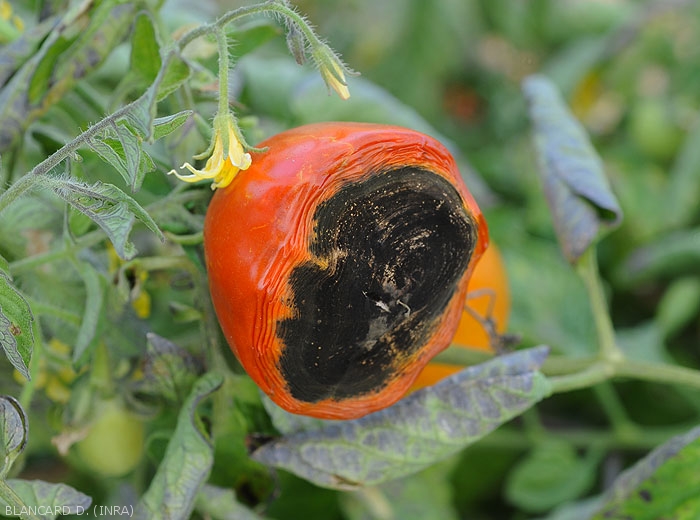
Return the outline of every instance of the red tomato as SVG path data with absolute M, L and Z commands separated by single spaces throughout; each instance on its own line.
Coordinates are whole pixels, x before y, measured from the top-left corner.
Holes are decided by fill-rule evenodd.
M 461 316 L 471 270 L 487 246 L 488 234 L 482 214 L 467 189 L 449 152 L 433 138 L 405 128 L 359 123 L 323 123 L 296 128 L 277 135 L 260 144 L 267 152 L 253 154 L 251 168 L 240 172 L 229 186 L 216 192 L 209 207 L 204 225 L 204 244 L 212 298 L 224 335 L 244 368 L 266 394 L 287 411 L 324 418 L 351 419 L 384 408 L 401 398 L 427 362 L 450 343 Z

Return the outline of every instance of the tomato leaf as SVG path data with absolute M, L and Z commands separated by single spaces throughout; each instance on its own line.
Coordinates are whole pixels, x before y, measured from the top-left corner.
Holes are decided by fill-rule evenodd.
M 449 472 L 453 465 L 448 463 L 434 465 L 417 474 L 385 483 L 371 490 L 369 497 L 364 493 L 344 493 L 340 498 L 342 508 L 348 520 L 362 520 L 376 517 L 372 507 L 375 503 L 370 497 L 375 497 L 384 504 L 387 513 L 386 518 L 405 520 L 423 520 L 427 519 L 456 520 L 460 517 L 455 510 Z
M 0 396 L 0 479 L 4 478 L 16 458 L 25 448 L 28 438 L 28 419 L 26 413 L 19 402 L 11 396 Z
M 80 367 L 86 360 L 86 353 L 95 336 L 100 316 L 103 309 L 104 291 L 100 275 L 93 267 L 86 263 L 81 263 L 76 266 L 85 286 L 86 296 L 83 315 L 73 351 L 73 364 Z
M 90 497 L 65 484 L 58 484 L 35 480 L 30 481 L 17 479 L 9 479 L 6 484 L 18 495 L 26 509 L 36 511 L 41 508 L 42 520 L 52 520 L 61 515 L 80 515 L 86 513 L 92 501 Z M 10 514 L 7 516 L 20 516 L 20 511 L 6 503 L 0 497 L 0 508 L 6 514 L 13 512 L 17 514 Z
M 45 19 L 33 27 L 28 28 L 15 40 L 0 47 L 0 87 L 3 87 L 9 78 L 25 63 L 35 54 L 39 46 L 56 24 L 56 16 L 45 18 Z
M 683 273 L 692 274 L 696 272 L 698 263 L 700 263 L 700 229 L 695 228 L 667 234 L 648 244 L 633 251 L 624 261 L 615 273 L 617 280 L 625 287 L 630 287 L 644 283 L 658 277 L 669 277 Z
M 506 484 L 505 495 L 511 503 L 528 512 L 545 512 L 560 504 L 574 500 L 587 491 L 595 482 L 597 466 L 601 453 L 596 450 L 584 458 L 578 456 L 574 447 L 565 441 L 548 441 L 535 447 L 511 472 Z
M 127 76 L 135 77 L 140 83 L 146 85 L 151 83 L 155 78 L 161 66 L 160 47 L 154 22 L 150 15 L 146 12 L 140 12 L 134 24 L 134 31 L 133 29 L 129 73 L 128 71 Z
M 195 381 L 202 371 L 202 362 L 180 346 L 154 333 L 148 333 L 146 354 L 143 366 L 143 377 L 135 386 L 135 390 L 140 394 L 152 396 L 174 404 L 182 403 L 189 393 Z
M 225 489 L 208 484 L 204 484 L 197 497 L 196 504 L 197 511 L 204 517 L 216 520 L 262 520 L 262 517 L 258 515 L 237 501 L 234 491 L 230 488 Z
M 547 516 L 540 520 L 591 520 L 592 517 L 599 508 L 601 503 L 600 495 L 582 500 L 561 505 L 555 509 Z
M 45 179 L 56 194 L 76 209 L 90 218 L 95 222 L 105 231 L 120 257 L 126 259 L 132 258 L 136 253 L 136 249 L 128 239 L 136 217 L 163 240 L 164 237 L 151 217 L 137 202 L 121 190 L 112 184 L 98 183 L 91 185 L 70 178 L 62 177 L 60 178 Z
M 142 152 L 140 140 L 124 125 L 115 125 L 113 130 L 117 133 L 118 142 L 121 147 L 122 154 L 120 155 L 123 159 L 128 175 L 125 179 L 133 191 L 138 191 L 143 180 L 143 177 L 146 172 L 141 170 L 139 167 L 142 163 L 142 155 L 146 155 Z
M 153 135 L 157 101 L 164 99 L 182 85 L 189 77 L 191 72 L 189 66 L 175 51 L 171 51 L 165 56 L 163 64 L 166 68 L 163 74 L 158 76 L 142 96 L 132 103 L 124 118 L 125 122 L 134 133 L 143 139 L 150 142 L 153 140 Z
M 114 125 L 114 131 L 116 138 L 108 136 L 89 140 L 88 144 L 100 157 L 114 167 L 134 192 L 139 190 L 146 173 L 154 170 L 155 166 L 151 158 L 142 149 L 140 140 L 125 125 Z
M 461 450 L 519 414 L 550 393 L 550 383 L 538 370 L 548 353 L 547 347 L 539 347 L 500 357 L 486 363 L 468 368 L 434 385 L 413 393 L 389 408 L 352 421 L 327 421 L 318 429 L 297 432 L 270 442 L 254 452 L 253 457 L 266 464 L 285 469 L 321 486 L 340 489 L 352 489 L 365 485 L 373 485 L 414 473 Z
M 188 118 L 192 115 L 193 111 L 191 110 L 185 110 L 172 115 L 156 118 L 154 121 L 153 139 L 157 140 L 168 135 L 184 124 Z
M 691 223 L 697 214 L 698 200 L 700 200 L 700 122 L 696 122 L 688 134 L 682 147 L 669 173 L 668 193 L 665 199 L 665 219 L 670 227 L 680 227 Z
M 671 282 L 667 288 L 657 307 L 656 320 L 665 337 L 670 336 L 677 333 L 692 322 L 700 312 L 700 278 L 691 275 L 684 277 L 680 277 Z
M 200 422 L 196 415 L 197 406 L 202 400 L 220 387 L 223 381 L 221 375 L 214 373 L 208 373 L 198 380 L 180 411 L 176 429 L 169 442 L 163 459 L 149 487 L 135 508 L 133 517 L 139 520 L 153 520 L 164 519 L 173 520 L 189 518 L 194 507 L 197 494 L 208 477 L 213 463 L 213 448 L 209 439 L 199 426 Z
M 593 518 L 597 520 L 604 520 L 633 518 L 637 520 L 651 520 L 661 518 L 700 518 L 700 473 L 698 469 L 700 462 L 700 426 L 686 433 L 673 438 L 654 450 L 643 459 L 621 475 L 610 490 L 604 496 L 604 504 Z
M 576 263 L 583 253 L 607 231 L 620 224 L 622 217 L 622 211 L 605 175 L 601 161 L 591 144 L 585 131 L 566 106 L 554 84 L 542 76 L 531 76 L 524 81 L 523 90 L 529 105 L 530 117 L 534 126 L 534 139 L 540 165 L 540 171 L 558 239 L 566 258 L 572 263 Z
M 573 356 L 593 355 L 596 342 L 594 319 L 588 301 L 585 287 L 581 279 L 560 254 L 555 243 L 549 240 L 539 239 L 529 234 L 521 223 L 514 223 L 512 227 L 519 236 L 513 238 L 513 246 L 504 255 L 512 297 L 512 311 L 511 329 L 521 334 L 526 342 L 541 342 L 551 346 L 554 351 Z M 517 212 L 508 212 L 507 219 L 517 219 Z M 561 305 L 560 301 L 568 301 L 567 305 Z M 538 279 L 538 283 L 532 284 L 532 279 Z M 540 276 L 543 271 L 547 276 Z
M 26 379 L 30 379 L 28 366 L 30 361 L 35 341 L 33 329 L 34 318 L 28 303 L 17 289 L 13 286 L 9 277 L 0 271 L 0 346 L 11 363 Z
M 154 82 L 151 88 L 155 87 L 157 92 L 156 98 L 157 102 L 163 100 L 180 87 L 189 77 L 191 73 L 189 66 L 182 58 L 179 54 L 171 53 L 166 57 L 166 68 L 161 80 Z

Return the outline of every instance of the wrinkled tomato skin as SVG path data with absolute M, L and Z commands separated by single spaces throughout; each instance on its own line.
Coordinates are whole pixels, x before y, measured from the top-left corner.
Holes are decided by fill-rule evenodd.
M 252 164 L 248 170 L 241 171 L 227 188 L 216 191 L 209 206 L 204 225 L 204 243 L 211 295 L 218 318 L 227 341 L 246 371 L 270 398 L 289 412 L 324 418 L 351 419 L 384 408 L 401 398 L 427 362 L 439 352 L 448 346 L 460 319 L 471 270 L 488 245 L 488 234 L 482 214 L 462 180 L 454 160 L 445 147 L 430 137 L 405 128 L 380 125 L 344 122 L 313 124 L 283 132 L 259 144 L 268 151 L 252 154 Z M 279 368 L 279 359 L 284 346 L 277 334 L 277 323 L 294 315 L 288 283 L 293 268 L 310 258 L 309 242 L 314 232 L 314 209 L 344 185 L 387 170 L 406 166 L 425 168 L 449 180 L 456 188 L 477 227 L 478 237 L 470 262 L 430 341 L 392 381 L 376 392 L 350 399 L 302 402 L 292 397 Z

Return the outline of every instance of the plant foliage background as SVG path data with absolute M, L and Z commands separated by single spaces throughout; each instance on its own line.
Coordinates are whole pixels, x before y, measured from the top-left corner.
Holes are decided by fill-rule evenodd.
M 53 518 L 55 505 L 65 516 L 102 507 L 141 518 L 289 519 L 690 518 L 700 517 L 700 267 L 700 8 L 690 0 L 582 0 L 300 1 L 294 5 L 360 76 L 347 77 L 350 100 L 331 96 L 313 62 L 316 45 L 305 34 L 306 23 L 282 0 L 236 11 L 243 3 L 208 0 L 0 1 L 0 346 L 0 515 Z M 517 352 L 489 359 L 462 349 L 443 355 L 470 368 L 389 408 L 357 421 L 323 422 L 288 415 L 263 398 L 227 350 L 209 303 L 201 246 L 202 221 L 211 192 L 207 184 L 185 185 L 165 174 L 207 147 L 219 89 L 216 31 L 225 30 L 232 66 L 228 75 L 230 103 L 249 144 L 289 127 L 322 120 L 358 120 L 404 125 L 435 135 L 452 149 L 506 260 L 513 300 L 510 330 L 523 338 Z M 226 24 L 225 12 L 247 15 Z

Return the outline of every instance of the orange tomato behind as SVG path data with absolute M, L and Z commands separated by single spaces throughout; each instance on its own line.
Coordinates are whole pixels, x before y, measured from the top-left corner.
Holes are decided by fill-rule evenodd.
M 495 333 L 502 334 L 506 332 L 510 308 L 510 296 L 507 276 L 503 260 L 497 246 L 492 242 L 476 265 L 469 283 L 466 304 L 473 311 L 463 310 L 457 331 L 452 341 L 452 345 L 457 347 L 490 352 L 494 350 L 486 327 L 473 315 L 475 314 L 483 320 L 491 319 L 495 327 Z M 411 391 L 431 385 L 463 368 L 459 366 L 436 362 L 431 362 L 425 367 L 411 387 Z

